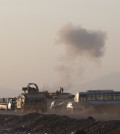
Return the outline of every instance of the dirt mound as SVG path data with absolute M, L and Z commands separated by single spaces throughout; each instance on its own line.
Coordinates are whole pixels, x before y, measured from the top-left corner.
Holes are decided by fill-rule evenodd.
M 120 121 L 96 121 L 93 117 L 89 117 L 86 119 L 76 119 L 70 118 L 66 116 L 61 116 L 53 114 L 52 115 L 50 114 L 47 115 L 38 113 L 29 113 L 31 114 L 21 115 L 22 116 L 14 115 L 0 115 L 0 133 L 5 134 L 9 133 L 10 134 L 46 134 L 44 133 L 51 134 L 69 134 L 79 129 L 79 130 L 83 130 L 88 134 L 115 134 L 120 132 Z

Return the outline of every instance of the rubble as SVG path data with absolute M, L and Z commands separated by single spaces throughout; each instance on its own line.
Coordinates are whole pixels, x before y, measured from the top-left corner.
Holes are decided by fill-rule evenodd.
M 120 121 L 97 121 L 92 117 L 91 116 L 86 119 L 78 119 L 70 118 L 66 116 L 62 116 L 53 114 L 48 114 L 32 113 L 28 113 L 30 114 L 22 115 L 0 115 L 0 133 L 5 134 L 46 134 L 44 133 L 51 134 L 71 134 L 69 133 L 74 132 L 77 130 L 83 130 L 88 134 L 115 134 L 120 132 Z

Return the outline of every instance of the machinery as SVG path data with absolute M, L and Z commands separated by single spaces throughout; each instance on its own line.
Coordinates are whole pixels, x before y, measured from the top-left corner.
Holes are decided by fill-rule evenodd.
M 53 102 L 52 100 L 50 107 L 50 111 L 62 112 L 66 112 L 66 106 L 68 102 L 67 101 L 55 100 Z
M 25 112 L 25 111 L 36 112 L 43 112 L 41 113 L 47 112 L 47 100 L 43 93 L 44 92 L 39 92 L 38 86 L 34 83 L 29 83 L 27 87 L 23 87 L 22 90 L 25 92 L 23 93 L 17 97 L 16 104 L 16 111 L 20 111 Z
M 14 110 L 15 108 L 15 100 L 17 99 L 13 98 L 0 98 L 0 110 Z
M 56 110 L 61 111 L 62 109 L 62 105 L 63 107 L 64 102 L 59 102 L 54 100 L 54 101 L 51 102 L 50 109 L 52 110 Z

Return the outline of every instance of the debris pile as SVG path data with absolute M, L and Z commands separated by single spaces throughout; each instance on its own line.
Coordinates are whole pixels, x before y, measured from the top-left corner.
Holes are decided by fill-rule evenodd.
M 51 134 L 71 134 L 71 132 L 75 132 L 77 130 L 83 130 L 88 134 L 116 134 L 120 132 L 120 121 L 96 121 L 93 117 L 89 117 L 86 119 L 78 119 L 70 118 L 66 116 L 62 116 L 53 114 L 48 114 L 32 113 L 28 113 L 30 114 L 22 115 L 0 115 L 0 133 L 5 134 L 27 134 L 46 134 L 44 133 Z

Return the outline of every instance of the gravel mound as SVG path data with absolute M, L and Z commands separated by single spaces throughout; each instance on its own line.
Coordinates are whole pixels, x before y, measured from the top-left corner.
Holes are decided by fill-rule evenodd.
M 119 134 L 120 132 L 120 121 L 97 121 L 92 117 L 91 116 L 86 119 L 76 119 L 70 118 L 66 116 L 62 116 L 53 114 L 48 114 L 32 113 L 28 113 L 30 114 L 22 115 L 0 115 L 0 133 L 3 134 L 46 134 L 71 134 L 69 133 L 74 132 L 77 130 L 81 130 L 85 132 L 87 133 L 85 134 Z

